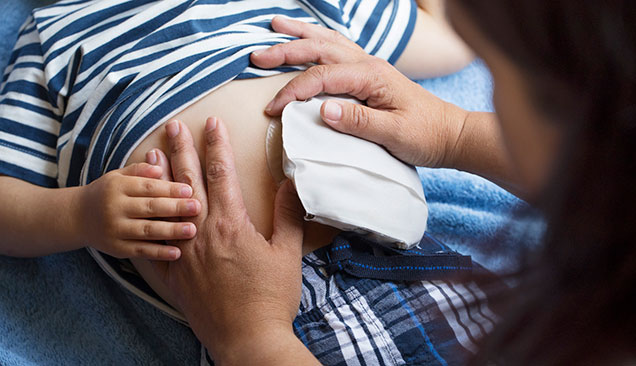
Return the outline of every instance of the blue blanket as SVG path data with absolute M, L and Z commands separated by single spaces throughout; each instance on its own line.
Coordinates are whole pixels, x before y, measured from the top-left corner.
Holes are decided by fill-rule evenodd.
M 189 329 L 172 320 L 126 291 L 105 275 L 84 250 L 36 259 L 17 259 L 0 256 L 0 365 L 84 364 L 97 365 L 125 364 L 154 365 L 198 364 L 200 355 L 199 344 Z M 452 170 L 420 168 L 419 171 L 430 207 L 429 229 L 431 233 L 463 253 L 472 255 L 474 260 L 493 270 L 509 265 L 510 257 L 505 251 L 493 251 L 489 243 L 495 239 L 513 247 L 519 235 L 538 235 L 541 226 L 534 221 L 510 220 L 508 215 L 522 202 L 495 185 L 476 176 Z M 477 61 L 460 72 L 443 78 L 420 81 L 422 86 L 444 99 L 470 110 L 492 110 L 491 99 L 492 84 L 488 71 L 481 62 Z M 54 1 L 16 0 L 2 0 L 0 10 L 4 21 L 0 28 L 0 70 L 4 70 L 19 28 L 33 7 L 49 4 Z

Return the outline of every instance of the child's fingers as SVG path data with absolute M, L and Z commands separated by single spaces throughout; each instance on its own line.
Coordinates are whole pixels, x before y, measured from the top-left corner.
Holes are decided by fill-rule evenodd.
M 197 200 L 193 199 L 154 198 L 130 198 L 129 203 L 125 213 L 129 218 L 160 218 L 183 217 L 190 217 L 198 215 L 201 210 L 201 205 Z
M 123 175 L 130 176 L 143 177 L 157 179 L 161 177 L 163 173 L 163 167 L 157 165 L 153 165 L 145 163 L 137 163 L 126 166 L 118 171 Z
M 196 234 L 196 226 L 189 222 L 173 222 L 149 220 L 126 220 L 122 225 L 120 229 L 120 238 L 127 240 L 185 240 L 193 238 Z
M 150 260 L 167 261 L 173 261 L 179 259 L 181 255 L 181 250 L 177 247 L 140 241 L 125 241 L 122 249 L 121 258 L 138 258 Z
M 161 149 L 151 149 L 146 155 L 146 162 L 152 165 L 162 167 L 162 173 L 159 179 L 170 181 L 174 181 L 172 175 L 170 164 L 168 159 Z
M 181 183 L 170 182 L 157 179 L 131 177 L 126 179 L 122 189 L 125 194 L 131 197 L 162 197 L 185 198 L 190 198 L 192 195 L 192 189 L 189 185 Z

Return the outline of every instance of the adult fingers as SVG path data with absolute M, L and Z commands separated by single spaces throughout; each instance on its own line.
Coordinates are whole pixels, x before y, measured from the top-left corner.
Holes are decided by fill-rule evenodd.
M 263 68 L 273 68 L 284 64 L 289 65 L 296 65 L 310 63 L 324 64 L 345 63 L 352 63 L 360 61 L 366 57 L 372 57 L 365 53 L 362 49 L 353 50 L 350 46 L 346 46 L 339 43 L 330 42 L 322 39 L 301 39 L 285 43 L 281 43 L 266 49 L 257 51 L 251 54 L 251 61 L 257 66 Z
M 320 112 L 323 120 L 333 128 L 341 132 L 356 136 L 385 146 L 390 145 L 390 141 L 400 134 L 401 125 L 397 116 L 393 113 L 375 109 L 362 105 L 333 99 L 325 101 L 322 105 Z
M 199 157 L 195 148 L 192 136 L 187 126 L 179 121 L 173 120 L 166 125 L 166 131 L 168 138 L 168 142 L 171 153 L 171 163 L 172 173 L 175 181 L 187 184 L 191 186 L 193 190 L 193 198 L 198 199 L 202 206 L 202 212 L 207 211 L 206 190 L 205 183 L 201 168 Z
M 162 175 L 158 179 L 165 181 L 173 182 L 172 172 L 169 160 L 163 151 L 159 149 L 153 149 L 146 153 L 146 162 L 152 165 L 156 165 L 162 167 Z M 176 216 L 172 217 L 166 217 L 165 219 L 169 221 L 179 221 L 179 217 Z M 191 187 L 187 186 L 190 190 L 190 195 L 185 198 L 192 196 L 192 191 Z M 158 262 L 160 267 L 167 265 L 162 262 Z M 198 212 L 200 212 L 201 205 L 198 202 Z M 182 194 L 186 195 L 185 190 Z
M 347 63 L 358 61 L 366 57 L 371 57 L 360 47 L 354 42 L 348 39 L 338 32 L 319 25 L 307 23 L 279 16 L 272 20 L 272 28 L 277 32 L 297 37 L 302 39 L 276 45 L 266 49 L 253 52 L 250 60 L 256 65 L 263 68 L 271 68 L 286 64 L 302 64 L 311 62 L 320 64 Z
M 271 25 L 274 31 L 286 34 L 303 39 L 317 39 L 340 44 L 353 48 L 360 49 L 360 47 L 352 41 L 345 37 L 337 31 L 315 24 L 308 23 L 281 16 L 277 16 L 272 19 Z
M 126 215 L 131 218 L 160 218 L 183 217 L 189 217 L 199 215 L 201 208 L 200 203 L 196 200 L 192 199 L 188 200 L 184 199 L 160 198 L 132 198 L 127 202 L 128 208 L 124 210 Z
M 174 181 L 172 177 L 172 173 L 169 161 L 165 154 L 164 154 L 162 150 L 158 149 L 153 149 L 146 153 L 146 162 L 149 164 L 161 167 L 162 169 L 162 175 L 158 179 L 169 181 Z
M 273 245 L 278 245 L 295 249 L 302 250 L 303 234 L 303 217 L 305 212 L 291 181 L 287 180 L 278 190 L 275 201 L 274 223 L 274 227 L 271 241 Z
M 210 214 L 215 212 L 217 217 L 236 217 L 237 209 L 244 209 L 241 191 L 236 173 L 233 153 L 229 140 L 229 136 L 226 128 L 223 122 L 219 119 L 212 117 L 206 121 L 205 133 L 206 135 L 206 172 L 208 192 L 208 202 Z
M 125 194 L 131 197 L 163 197 L 186 198 L 192 197 L 193 191 L 189 185 L 181 183 L 170 182 L 157 179 L 145 178 L 128 178 L 128 180 L 122 189 Z
M 281 115 L 283 109 L 289 102 L 297 100 L 305 100 L 322 93 L 333 94 L 345 94 L 353 96 L 361 100 L 365 100 L 381 86 L 377 86 L 377 76 L 368 63 L 362 64 L 348 64 L 320 65 L 312 67 L 289 82 L 279 91 L 264 111 L 273 116 Z

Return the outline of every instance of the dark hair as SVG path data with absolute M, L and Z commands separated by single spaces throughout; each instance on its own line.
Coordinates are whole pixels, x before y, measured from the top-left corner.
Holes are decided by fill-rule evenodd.
M 519 66 L 529 82 L 533 102 L 550 120 L 563 126 L 567 135 L 547 189 L 541 195 L 537 204 L 546 217 L 548 228 L 533 265 L 525 269 L 519 284 L 508 296 L 504 317 L 490 336 L 485 338 L 474 364 L 493 362 L 509 365 L 602 364 L 626 364 L 636 359 L 636 0 L 591 1 L 587 0 L 532 1 L 524 0 L 453 0 L 458 7 L 496 47 Z

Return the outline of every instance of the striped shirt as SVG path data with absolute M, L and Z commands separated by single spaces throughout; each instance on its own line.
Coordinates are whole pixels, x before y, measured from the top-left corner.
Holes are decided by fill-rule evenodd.
M 275 70 L 263 70 L 249 65 L 249 54 L 257 49 L 288 41 L 293 37 L 273 32 L 269 23 L 274 16 L 281 15 L 308 22 L 317 23 L 338 31 L 371 53 L 392 62 L 397 60 L 409 39 L 414 26 L 416 7 L 412 0 L 247 0 L 240 1 L 213 0 L 65 0 L 54 5 L 36 10 L 23 26 L 3 78 L 0 94 L 0 173 L 46 187 L 62 187 L 88 184 L 110 170 L 120 168 L 140 141 L 168 119 L 216 88 L 232 80 L 267 76 L 301 68 L 284 66 Z

